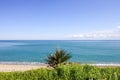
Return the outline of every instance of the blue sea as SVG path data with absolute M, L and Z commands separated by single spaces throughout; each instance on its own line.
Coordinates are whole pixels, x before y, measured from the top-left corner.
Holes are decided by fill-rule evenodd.
M 45 60 L 49 53 L 50 54 L 55 52 L 56 48 L 60 48 L 64 49 L 69 52 L 72 56 L 73 57 L 69 60 L 72 62 L 89 63 L 120 63 L 120 41 L 118 40 L 0 40 L 0 62 L 36 62 L 45 63 Z

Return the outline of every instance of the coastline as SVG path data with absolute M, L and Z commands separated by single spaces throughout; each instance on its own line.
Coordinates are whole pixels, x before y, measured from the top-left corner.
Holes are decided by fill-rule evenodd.
M 109 63 L 104 64 L 106 63 L 100 64 L 102 63 L 98 63 L 96 64 L 88 64 L 90 65 L 100 67 L 102 68 L 103 66 L 103 68 L 108 67 L 112 67 L 112 68 L 116 67 L 120 67 L 120 64 L 116 63 L 118 64 L 114 63 L 111 63 L 107 64 Z
M 24 71 L 36 69 L 43 68 L 47 68 L 48 65 L 44 63 L 34 62 L 0 62 L 0 72 L 9 72 L 20 71 Z
M 11 65 L 40 65 L 44 66 L 48 64 L 37 62 L 0 62 L 0 64 L 4 64 Z
M 44 63 L 36 62 L 0 62 L 0 72 L 9 72 L 20 71 L 24 71 L 36 69 L 44 68 L 48 68 L 48 65 Z M 120 64 L 108 63 L 110 64 L 106 63 L 108 64 L 103 63 L 103 64 L 98 63 L 96 64 L 86 64 L 89 65 L 100 67 L 120 67 Z M 83 65 L 87 65 L 85 64 L 80 64 Z

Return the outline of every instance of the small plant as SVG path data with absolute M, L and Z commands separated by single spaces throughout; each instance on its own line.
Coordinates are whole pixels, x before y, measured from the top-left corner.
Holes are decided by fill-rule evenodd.
M 66 51 L 62 49 L 58 50 L 57 48 L 54 54 L 51 54 L 47 57 L 46 61 L 50 66 L 54 68 L 57 67 L 57 66 L 62 64 L 69 60 L 71 57 L 71 55 Z

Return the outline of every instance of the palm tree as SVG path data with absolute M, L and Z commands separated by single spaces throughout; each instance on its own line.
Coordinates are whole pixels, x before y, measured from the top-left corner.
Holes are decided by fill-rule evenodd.
M 62 65 L 61 64 L 66 62 L 67 61 L 71 58 L 71 55 L 67 52 L 65 50 L 61 49 L 59 51 L 57 48 L 54 54 L 50 54 L 47 58 L 46 61 L 50 66 L 54 68 L 58 66 L 58 65 Z

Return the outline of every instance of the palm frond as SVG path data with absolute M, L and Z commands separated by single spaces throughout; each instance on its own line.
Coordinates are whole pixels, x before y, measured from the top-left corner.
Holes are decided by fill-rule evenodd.
M 54 54 L 50 54 L 47 58 L 48 59 L 45 59 L 48 64 L 53 67 L 55 67 L 59 64 L 61 64 L 67 61 L 71 58 L 71 55 L 66 51 L 62 49 L 58 50 L 57 48 Z

